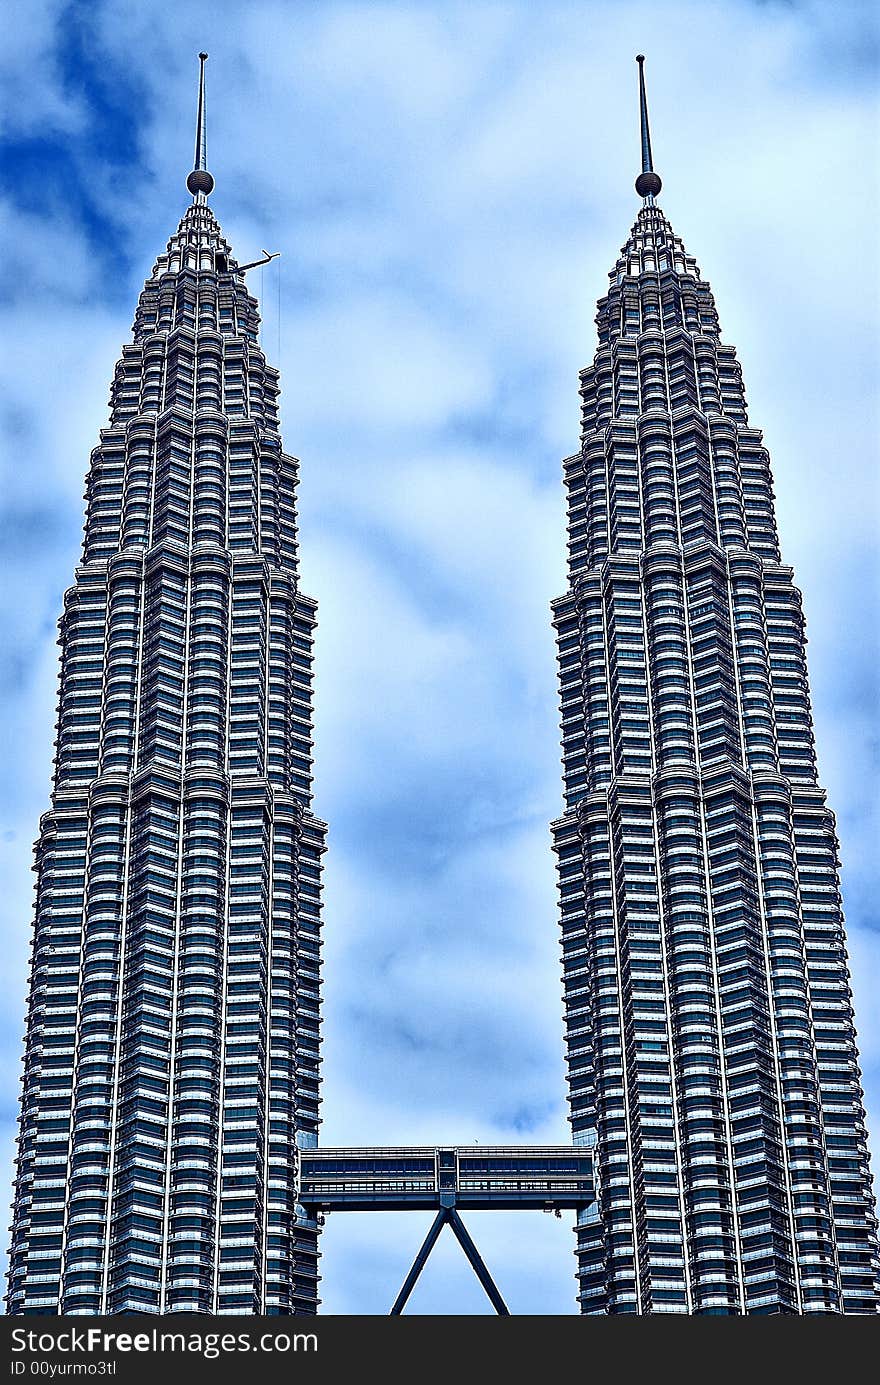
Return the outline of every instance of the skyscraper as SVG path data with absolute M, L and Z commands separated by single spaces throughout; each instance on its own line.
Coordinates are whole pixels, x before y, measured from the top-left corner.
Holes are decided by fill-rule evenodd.
M 203 54 L 191 204 L 147 280 L 111 386 L 110 418 L 91 457 L 83 554 L 60 621 L 61 668 L 53 796 L 36 845 L 36 908 L 8 1303 L 10 1313 L 314 1313 L 317 1296 L 316 1227 L 296 1218 L 297 1150 L 317 1143 L 319 899 L 325 825 L 311 814 L 311 669 L 316 603 L 299 590 L 295 498 L 298 463 L 282 449 L 278 419 L 279 378 L 260 346 L 258 306 L 207 202 L 215 182 L 206 167 Z
M 639 57 L 642 166 L 635 188 L 644 201 L 597 308 L 598 344 L 593 364 L 581 373 L 582 445 L 563 465 L 568 497 L 569 591 L 554 604 L 561 688 L 565 813 L 553 826 L 561 895 L 569 1098 L 575 1142 L 594 1146 L 598 1202 L 578 1215 L 578 1296 L 582 1313 L 877 1313 L 877 1239 L 844 937 L 834 819 L 817 778 L 800 595 L 778 549 L 769 456 L 750 420 L 735 350 L 723 342 L 711 289 L 656 202 L 662 182 L 653 169 L 642 62 Z

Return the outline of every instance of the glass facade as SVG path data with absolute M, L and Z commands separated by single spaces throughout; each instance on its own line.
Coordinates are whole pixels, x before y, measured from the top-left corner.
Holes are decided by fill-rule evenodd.
M 317 1301 L 317 1228 L 297 1217 L 298 1148 L 316 1144 L 318 1123 L 320 887 L 326 826 L 311 814 L 313 601 L 298 589 L 295 495 L 298 463 L 282 450 L 278 421 L 278 377 L 258 343 L 258 307 L 200 190 L 143 290 L 111 389 L 110 418 L 90 459 L 83 559 L 64 601 L 54 789 L 36 847 L 36 907 L 8 1302 L 9 1313 L 314 1313 Z
M 598 305 L 596 359 L 581 375 L 582 447 L 563 464 L 568 497 L 569 592 L 554 604 L 561 694 L 565 812 L 553 826 L 560 884 L 569 1092 L 574 1141 L 594 1148 L 598 1203 L 578 1216 L 577 1251 L 580 1310 L 585 1314 L 877 1313 L 878 1248 L 841 906 L 835 823 L 817 779 L 800 594 L 779 552 L 768 454 L 749 419 L 734 348 L 722 343 L 713 293 L 649 194 Z M 652 171 L 640 191 L 660 188 Z

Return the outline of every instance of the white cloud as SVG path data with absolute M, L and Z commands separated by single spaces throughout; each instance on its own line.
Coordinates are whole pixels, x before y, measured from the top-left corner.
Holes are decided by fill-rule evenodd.
M 59 23 L 67 6 L 63 0 L 28 0 L 28 4 L 16 6 L 14 14 L 8 13 L 5 27 L 7 42 L 0 46 L 0 124 L 4 137 L 51 136 L 61 130 L 77 130 L 82 126 L 82 105 L 64 86 L 61 79 L 56 49 Z

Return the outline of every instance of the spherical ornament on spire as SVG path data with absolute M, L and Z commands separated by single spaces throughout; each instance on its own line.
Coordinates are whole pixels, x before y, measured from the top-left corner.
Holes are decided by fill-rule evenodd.
M 212 192 L 215 185 L 213 176 L 206 169 L 194 169 L 188 176 L 186 182 L 187 189 L 194 197 L 199 193 L 203 193 L 207 196 Z
M 637 178 L 635 182 L 635 188 L 638 194 L 643 197 L 652 196 L 656 196 L 660 191 L 662 187 L 662 181 L 659 175 L 654 172 L 649 170 L 641 173 Z

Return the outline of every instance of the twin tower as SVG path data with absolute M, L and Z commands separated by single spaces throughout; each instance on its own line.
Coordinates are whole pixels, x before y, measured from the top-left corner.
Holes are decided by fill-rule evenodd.
M 326 1210 L 420 1206 L 436 1217 L 393 1311 L 399 1312 L 442 1226 L 456 1233 L 498 1312 L 507 1309 L 460 1218 L 468 1206 L 570 1208 L 576 1221 L 577 1303 L 582 1314 L 877 1313 L 878 1247 L 844 938 L 834 820 L 817 780 L 800 595 L 779 553 L 768 455 L 749 420 L 736 352 L 722 341 L 712 292 L 657 204 L 641 59 L 642 205 L 598 306 L 595 361 L 581 373 L 581 444 L 567 461 L 569 589 L 552 607 L 558 637 L 565 808 L 552 830 L 558 862 L 572 1145 L 562 1148 L 327 1150 L 318 1146 L 321 868 L 326 830 L 312 806 L 312 648 L 317 604 L 299 588 L 295 459 L 281 448 L 278 379 L 260 344 L 258 306 L 209 206 L 202 58 L 192 202 L 145 285 L 112 384 L 110 418 L 90 459 L 83 558 L 64 600 L 54 790 L 36 842 L 36 903 L 8 1299 L 11 1314 L 309 1314 L 318 1311 L 318 1233 Z

